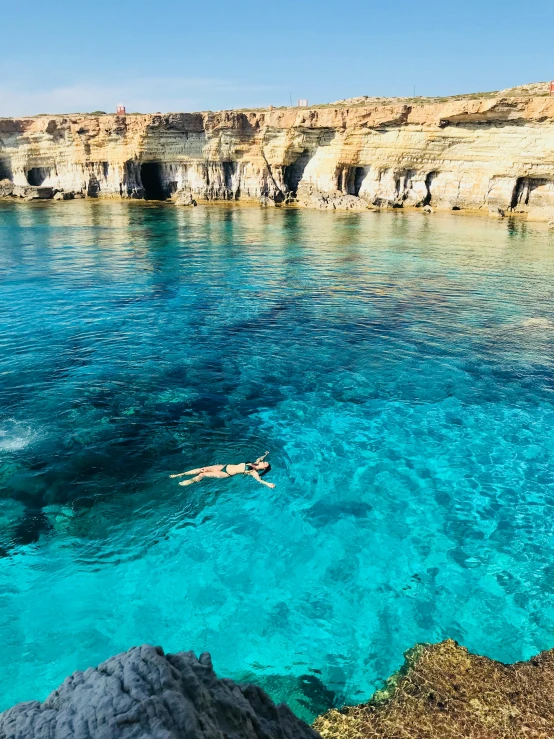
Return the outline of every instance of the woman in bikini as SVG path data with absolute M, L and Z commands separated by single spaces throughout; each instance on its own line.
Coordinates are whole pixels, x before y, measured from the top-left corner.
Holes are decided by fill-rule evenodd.
M 239 474 L 249 475 L 262 484 L 270 488 L 276 487 L 273 483 L 266 482 L 260 478 L 269 472 L 271 465 L 264 458 L 270 453 L 266 451 L 264 455 L 260 457 L 253 463 L 245 463 L 208 466 L 191 470 L 186 472 L 170 475 L 170 479 L 186 475 L 195 475 L 190 479 L 179 483 L 180 485 L 185 486 L 198 482 L 206 478 L 216 478 L 220 479 L 229 478 Z

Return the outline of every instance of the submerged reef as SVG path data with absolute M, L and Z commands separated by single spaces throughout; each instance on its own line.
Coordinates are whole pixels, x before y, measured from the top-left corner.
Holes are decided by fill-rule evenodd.
M 471 653 L 451 639 L 435 645 L 419 645 L 407 652 L 404 667 L 386 682 L 384 689 L 376 693 L 367 704 L 326 712 L 313 723 L 324 739 L 470 739 L 508 739 L 527 736 L 536 739 L 551 739 L 554 735 L 554 650 L 544 652 L 528 661 L 507 665 Z
M 98 667 L 74 673 L 42 703 L 35 701 L 21 703 L 0 715 L 0 739 L 140 739 L 224 739 L 318 739 L 318 735 L 284 705 L 275 705 L 260 688 L 252 685 L 239 685 L 230 680 L 218 679 L 213 670 L 210 657 L 206 652 L 197 659 L 192 652 L 164 655 L 162 648 L 144 645 L 111 658 Z

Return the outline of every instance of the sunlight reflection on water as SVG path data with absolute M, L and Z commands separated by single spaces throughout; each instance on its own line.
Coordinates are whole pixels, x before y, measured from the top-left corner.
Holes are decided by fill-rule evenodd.
M 340 214 L 227 207 L 189 209 L 130 203 L 77 202 L 54 204 L 0 204 L 0 534 L 1 708 L 23 699 L 44 698 L 65 676 L 140 642 L 160 643 L 168 650 L 210 650 L 219 675 L 253 679 L 307 718 L 332 702 L 360 702 L 401 663 L 403 651 L 417 642 L 453 637 L 477 652 L 510 662 L 553 645 L 552 451 L 554 432 L 552 328 L 553 237 L 544 229 L 523 223 L 451 216 L 392 213 Z M 273 490 L 239 479 L 181 488 L 167 474 L 197 465 L 246 459 L 271 448 Z

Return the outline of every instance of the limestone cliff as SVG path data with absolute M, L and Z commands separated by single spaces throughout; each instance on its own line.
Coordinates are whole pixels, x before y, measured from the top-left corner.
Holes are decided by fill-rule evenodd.
M 310 108 L 138 115 L 56 115 L 17 119 L 0 119 L 0 180 L 7 179 L 29 195 L 28 185 L 98 197 L 129 197 L 163 199 L 178 191 L 190 194 L 189 200 L 242 199 L 289 202 L 326 207 L 417 207 L 428 205 L 440 209 L 528 212 L 530 218 L 549 220 L 554 217 L 554 97 L 497 95 L 492 97 L 401 101 L 391 99 L 352 105 L 340 104 Z

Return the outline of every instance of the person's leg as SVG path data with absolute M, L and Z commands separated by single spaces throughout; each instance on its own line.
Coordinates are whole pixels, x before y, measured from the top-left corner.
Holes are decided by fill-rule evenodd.
M 214 469 L 214 467 L 208 468 L 202 468 L 205 470 L 196 476 L 186 481 L 180 482 L 179 485 L 185 486 L 193 483 L 198 482 L 205 478 L 210 478 L 223 479 L 231 477 L 230 475 L 225 472 L 221 472 L 221 465 L 215 467 L 220 469 Z
M 204 473 L 201 473 L 188 480 L 180 482 L 179 485 L 183 486 L 187 486 L 201 481 L 205 477 Z
M 169 478 L 174 478 L 179 477 L 185 475 L 197 475 L 208 471 L 217 470 L 221 470 L 224 465 L 214 465 L 205 467 L 198 468 L 181 473 L 177 474 L 170 475 Z

